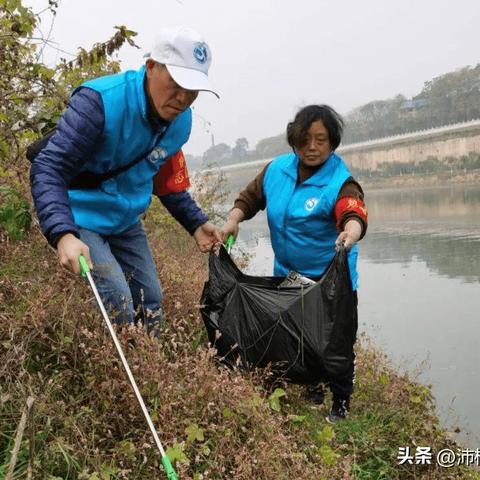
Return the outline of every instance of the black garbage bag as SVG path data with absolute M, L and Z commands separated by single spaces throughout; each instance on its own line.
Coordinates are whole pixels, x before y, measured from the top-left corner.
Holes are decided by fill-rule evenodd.
M 271 366 L 275 374 L 291 382 L 305 384 L 328 380 L 344 374 L 353 360 L 353 348 L 356 332 L 356 319 L 354 311 L 354 294 L 352 290 L 346 252 L 344 247 L 337 253 L 324 274 L 318 281 L 309 285 L 289 286 L 284 277 L 256 277 L 243 274 L 222 246 L 217 256 L 212 250 L 209 259 L 209 279 L 205 284 L 201 301 L 201 311 L 211 344 L 216 348 L 223 361 L 232 366 L 239 365 L 246 368 Z

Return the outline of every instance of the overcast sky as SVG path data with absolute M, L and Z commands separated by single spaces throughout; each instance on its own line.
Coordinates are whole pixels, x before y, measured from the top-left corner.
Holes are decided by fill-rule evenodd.
M 239 1 L 219 0 L 61 0 L 51 37 L 64 50 L 74 53 L 79 45 L 88 48 L 95 42 L 111 38 L 114 25 L 125 25 L 139 34 L 135 41 L 143 50 L 125 47 L 119 52 L 123 69 L 137 68 L 143 61 L 143 53 L 149 50 L 156 31 L 163 26 L 183 24 L 201 31 L 211 47 L 213 59 L 210 76 L 221 95 L 220 101 L 210 93 L 201 93 L 194 105 L 194 126 L 190 140 L 183 151 L 199 155 L 210 146 L 212 132 L 216 143 L 225 142 L 232 146 L 238 137 L 246 137 L 252 149 L 259 139 L 281 133 L 298 108 L 309 103 L 328 103 L 343 114 L 371 100 L 389 98 L 399 93 L 409 96 L 419 93 L 424 83 L 434 77 L 467 65 L 480 64 L 480 0 L 245 0 Z M 45 61 L 50 63 L 64 55 L 52 50 L 46 52 Z M 46 4 L 45 0 L 30 0 L 25 2 L 37 11 Z M 41 29 L 47 34 L 50 24 L 45 16 Z

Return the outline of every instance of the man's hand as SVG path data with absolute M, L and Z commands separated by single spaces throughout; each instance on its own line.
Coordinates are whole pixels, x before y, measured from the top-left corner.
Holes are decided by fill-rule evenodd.
M 335 244 L 337 251 L 342 242 L 343 242 L 347 250 L 350 250 L 353 245 L 357 242 L 361 235 L 362 231 L 362 225 L 359 220 L 351 219 L 346 222 L 344 226 L 344 230 L 340 233 L 336 240 Z
M 193 234 L 193 236 L 200 251 L 203 252 L 207 252 L 215 245 L 222 242 L 222 238 L 219 232 L 214 225 L 209 222 L 207 222 L 197 228 Z
M 80 273 L 79 257 L 82 253 L 86 260 L 88 266 L 91 270 L 93 267 L 89 253 L 89 247 L 71 233 L 67 233 L 61 237 L 57 244 L 57 255 L 62 266 L 70 270 L 76 274 Z

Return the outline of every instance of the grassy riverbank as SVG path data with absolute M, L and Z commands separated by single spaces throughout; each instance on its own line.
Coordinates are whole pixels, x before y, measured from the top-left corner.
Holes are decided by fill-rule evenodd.
M 198 311 L 198 299 L 207 274 L 206 257 L 197 252 L 191 239 L 155 204 L 147 219 L 151 242 L 164 290 L 166 326 L 161 341 L 146 336 L 142 330 L 128 329 L 120 333 L 123 344 L 134 337 L 136 348 L 126 348 L 127 356 L 163 441 L 169 450 L 180 479 L 380 479 L 480 479 L 480 475 L 461 465 L 447 469 L 438 466 L 434 456 L 443 448 L 458 448 L 439 427 L 429 389 L 397 374 L 389 365 L 386 358 L 364 340 L 358 348 L 357 384 L 350 419 L 332 427 L 323 420 L 327 410 L 312 410 L 304 399 L 302 389 L 291 385 L 272 391 L 263 380 L 261 372 L 244 375 L 218 368 L 212 351 L 207 348 L 204 330 Z M 26 478 L 29 462 L 35 479 L 132 480 L 163 479 L 156 450 L 88 288 L 82 281 L 58 267 L 55 255 L 34 228 L 25 240 L 11 244 L 3 234 L 0 244 L 0 466 L 0 478 L 4 478 L 10 462 L 15 433 L 28 397 L 34 398 L 33 408 L 27 419 L 15 469 L 15 479 Z M 398 464 L 398 447 L 409 447 L 413 451 L 416 446 L 432 447 L 432 465 Z

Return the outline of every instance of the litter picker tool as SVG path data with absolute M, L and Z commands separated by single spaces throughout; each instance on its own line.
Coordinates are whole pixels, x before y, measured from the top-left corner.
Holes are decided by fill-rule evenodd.
M 162 446 L 157 433 L 140 392 L 138 388 L 122 349 L 97 289 L 84 255 L 80 255 L 79 260 L 82 277 L 87 278 L 92 289 L 106 324 L 114 343 L 130 382 L 155 441 L 157 447 L 161 456 L 161 460 L 165 470 L 168 480 L 177 480 L 177 475 L 171 463 Z
M 229 254 L 230 254 L 231 250 L 235 240 L 233 235 L 231 233 L 227 238 L 226 242 L 225 243 L 226 249 Z

